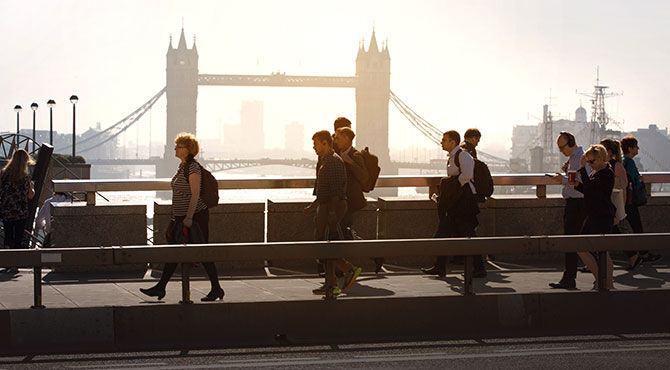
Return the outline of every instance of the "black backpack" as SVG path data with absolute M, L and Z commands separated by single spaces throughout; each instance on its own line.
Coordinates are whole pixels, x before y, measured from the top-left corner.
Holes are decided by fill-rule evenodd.
M 378 157 L 370 152 L 368 147 L 366 147 L 360 151 L 364 160 L 365 166 L 368 172 L 369 176 L 369 180 L 367 184 L 361 184 L 361 189 L 365 192 L 369 192 L 374 189 L 380 173 L 379 161 Z
M 218 187 L 218 183 L 212 174 L 199 163 L 197 161 L 193 160 L 201 169 L 201 188 L 200 197 L 204 202 L 208 209 L 212 208 L 218 205 L 219 201 Z M 186 173 L 186 168 L 189 164 L 188 161 L 184 167 L 184 176 L 188 184 L 189 179 Z
M 493 180 L 488 166 L 483 162 L 473 157 L 474 161 L 473 182 L 477 195 L 475 196 L 479 202 L 484 202 L 485 198 L 489 197 L 493 194 L 494 188 Z M 455 164 L 460 168 L 460 163 L 459 158 L 461 150 L 460 149 L 455 159 Z

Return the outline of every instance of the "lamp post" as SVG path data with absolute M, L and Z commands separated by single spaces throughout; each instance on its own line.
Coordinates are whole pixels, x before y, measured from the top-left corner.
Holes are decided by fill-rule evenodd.
M 49 142 L 53 147 L 53 121 L 52 110 L 53 108 L 56 104 L 54 100 L 52 99 L 50 99 L 47 103 L 48 107 L 49 105 L 50 119 L 50 136 Z
M 15 105 L 14 110 L 16 113 L 16 133 L 18 136 L 19 132 L 19 113 L 21 112 L 22 108 L 20 105 Z
M 33 113 L 33 121 L 32 140 L 32 150 L 34 153 L 35 149 L 36 131 L 36 111 L 38 108 L 38 104 L 34 102 L 33 102 L 30 107 L 32 109 Z
M 76 153 L 75 147 L 76 141 L 76 111 L 75 107 L 77 102 L 78 102 L 78 98 L 75 94 L 70 97 L 70 102 L 72 103 L 73 111 L 73 128 L 72 149 L 72 153 L 73 161 Z

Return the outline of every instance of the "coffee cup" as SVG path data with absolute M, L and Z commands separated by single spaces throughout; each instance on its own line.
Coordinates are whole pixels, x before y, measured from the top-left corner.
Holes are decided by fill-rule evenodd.
M 568 182 L 571 183 L 576 181 L 576 170 L 568 170 L 567 175 L 568 173 Z

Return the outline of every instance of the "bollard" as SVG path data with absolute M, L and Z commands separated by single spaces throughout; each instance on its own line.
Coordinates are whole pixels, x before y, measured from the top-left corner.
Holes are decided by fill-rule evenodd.
M 609 291 L 607 277 L 607 262 L 608 252 L 604 251 L 598 251 L 598 272 L 597 276 L 598 286 L 598 291 L 605 292 Z
M 41 267 L 34 267 L 33 271 L 34 277 L 34 304 L 30 307 L 33 309 L 41 309 L 46 307 L 42 303 L 42 294 L 41 275 L 41 271 L 42 271 Z
M 190 283 L 189 279 L 190 269 L 191 263 L 181 263 L 181 272 L 182 294 L 182 300 L 178 303 L 183 304 L 190 304 L 194 303 L 190 300 Z
M 474 271 L 473 262 L 473 256 L 469 255 L 465 257 L 464 272 L 464 286 L 463 295 L 467 296 L 474 295 L 474 291 L 472 282 L 473 280 L 473 269 Z

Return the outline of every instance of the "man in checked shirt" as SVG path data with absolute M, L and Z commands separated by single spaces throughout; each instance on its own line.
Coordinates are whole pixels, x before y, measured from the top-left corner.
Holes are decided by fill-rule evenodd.
M 315 240 L 339 240 L 343 239 L 340 222 L 346 211 L 347 207 L 346 189 L 347 181 L 346 169 L 343 160 L 334 152 L 332 135 L 327 131 L 323 130 L 316 133 L 312 136 L 314 150 L 319 157 L 319 165 L 314 192 L 316 200 L 304 209 L 304 214 L 309 215 L 316 209 L 315 224 Z M 326 282 L 334 282 L 335 286 L 329 286 L 325 285 L 312 291 L 317 295 L 325 295 L 328 290 L 335 296 L 348 289 L 361 272 L 360 267 L 355 267 L 345 259 L 337 259 L 331 264 L 331 268 L 326 270 Z M 345 279 L 342 289 L 336 286 L 337 279 L 335 273 L 335 267 L 345 273 Z

